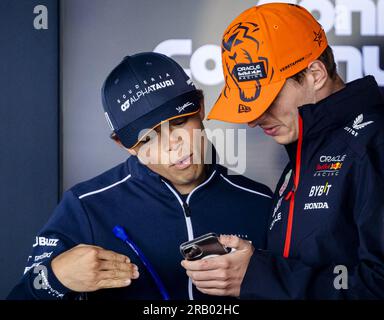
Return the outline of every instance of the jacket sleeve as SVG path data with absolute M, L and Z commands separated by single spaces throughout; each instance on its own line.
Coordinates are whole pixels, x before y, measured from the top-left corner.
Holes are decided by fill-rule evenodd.
M 74 292 L 62 285 L 53 272 L 51 266 L 51 262 L 55 257 L 81 243 L 89 244 L 93 244 L 93 237 L 88 217 L 79 200 L 71 191 L 67 191 L 51 217 L 36 238 L 32 246 L 32 252 L 28 259 L 24 274 L 21 280 L 13 289 L 6 299 L 13 300 L 41 300 L 64 299 L 76 296 Z
M 321 268 L 314 268 L 298 260 L 274 255 L 267 251 L 255 250 L 251 260 L 241 288 L 241 298 L 248 299 L 373 299 L 384 299 L 384 181 L 381 170 L 384 166 L 373 154 L 367 154 L 358 165 L 358 173 L 355 182 L 355 190 L 351 185 L 351 191 L 355 200 L 352 220 L 353 218 L 359 238 L 359 247 L 356 253 L 358 263 L 347 267 L 347 287 L 340 288 L 338 278 L 341 273 L 335 267 L 340 264 L 336 262 L 332 265 L 326 265 Z

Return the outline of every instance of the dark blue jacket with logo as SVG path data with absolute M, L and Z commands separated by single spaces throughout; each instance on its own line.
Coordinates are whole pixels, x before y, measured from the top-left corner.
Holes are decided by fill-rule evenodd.
M 10 294 L 8 299 L 46 299 L 79 298 L 79 294 L 71 292 L 58 281 L 51 269 L 51 260 L 61 253 L 81 243 L 95 245 L 126 255 L 139 267 L 140 277 L 129 286 L 121 289 L 108 289 L 86 294 L 87 299 L 161 299 L 162 297 L 154 281 L 134 252 L 123 242 L 115 237 L 112 231 L 115 225 L 123 226 L 128 234 L 148 259 L 164 283 L 171 299 L 206 299 L 211 297 L 202 294 L 195 289 L 180 264 L 182 257 L 179 251 L 179 244 L 209 232 L 220 234 L 236 234 L 251 241 L 257 246 L 265 246 L 268 217 L 272 201 L 272 192 L 265 186 L 239 175 L 228 175 L 226 168 L 211 164 L 207 180 L 197 187 L 185 199 L 169 183 L 140 163 L 136 157 L 130 157 L 126 162 L 91 180 L 78 184 L 66 192 L 51 218 L 36 238 L 23 278 Z
M 256 250 L 252 258 L 241 289 L 241 298 L 274 299 L 365 299 L 384 298 L 384 102 L 380 91 L 373 77 L 370 76 L 350 83 L 342 90 L 313 105 L 307 105 L 299 108 L 299 120 L 300 134 L 297 142 L 286 147 L 291 160 L 283 173 L 275 192 L 271 218 L 269 224 L 267 250 Z

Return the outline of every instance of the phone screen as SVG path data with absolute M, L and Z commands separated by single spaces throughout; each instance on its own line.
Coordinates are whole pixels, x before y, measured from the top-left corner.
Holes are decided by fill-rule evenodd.
M 216 255 L 220 255 L 228 253 L 231 249 L 227 248 L 220 243 L 218 237 L 215 233 L 208 233 L 192 240 L 181 244 L 180 247 L 180 251 L 184 258 L 188 260 L 196 260 L 204 258 L 209 256 Z

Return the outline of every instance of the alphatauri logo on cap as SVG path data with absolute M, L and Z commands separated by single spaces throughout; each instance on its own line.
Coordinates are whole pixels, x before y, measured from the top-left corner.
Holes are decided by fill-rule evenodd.
M 130 89 L 126 93 L 122 94 L 122 97 L 117 99 L 117 103 L 120 105 L 121 111 L 125 112 L 127 110 L 135 103 L 139 101 L 144 96 L 156 91 L 169 87 L 176 85 L 174 81 L 171 77 L 167 72 L 165 75 L 160 75 L 151 77 L 150 79 L 144 80 L 142 82 L 135 85 L 134 88 Z

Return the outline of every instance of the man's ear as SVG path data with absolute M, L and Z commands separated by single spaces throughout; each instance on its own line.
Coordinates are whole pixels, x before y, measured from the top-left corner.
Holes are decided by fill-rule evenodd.
M 124 146 L 121 141 L 117 136 L 116 134 L 112 134 L 111 138 L 112 138 L 119 147 L 121 147 L 127 151 L 132 155 L 137 156 L 137 151 L 136 153 L 135 149 L 129 149 Z
M 328 77 L 328 73 L 324 63 L 318 60 L 315 60 L 308 65 L 308 70 L 312 78 L 313 83 L 315 91 L 318 91 L 324 87 L 327 81 Z

